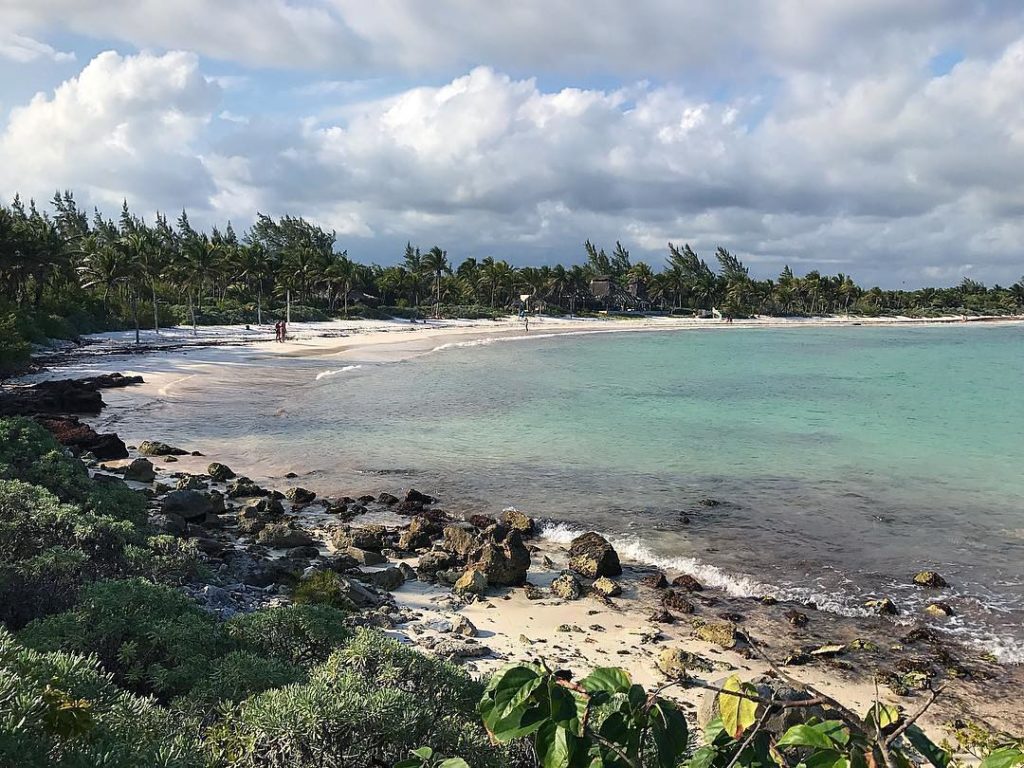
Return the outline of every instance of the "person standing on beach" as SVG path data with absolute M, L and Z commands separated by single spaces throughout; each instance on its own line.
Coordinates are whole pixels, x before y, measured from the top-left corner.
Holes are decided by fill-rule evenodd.
M 280 324 L 280 337 L 279 341 L 282 343 L 286 341 L 287 335 L 287 326 L 286 321 L 282 320 Z
M 278 342 L 282 341 L 282 329 L 281 331 L 282 324 L 280 320 L 275 323 L 275 341 Z

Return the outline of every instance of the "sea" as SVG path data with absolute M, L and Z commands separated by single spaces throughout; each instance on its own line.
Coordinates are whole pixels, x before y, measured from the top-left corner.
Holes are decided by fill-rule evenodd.
M 921 620 L 1008 663 L 1024 663 L 1024 325 L 953 324 L 937 326 L 742 328 L 621 333 L 547 334 L 446 343 L 428 353 L 391 363 L 369 356 L 339 364 L 315 357 L 256 361 L 200 350 L 101 363 L 108 368 L 172 372 L 178 376 L 166 393 L 143 399 L 127 390 L 112 394 L 100 424 L 131 440 L 157 438 L 224 459 L 300 475 L 296 482 L 326 493 L 355 495 L 415 488 L 439 497 L 445 510 L 494 514 L 512 506 L 543 520 L 545 536 L 565 542 L 586 529 L 602 532 L 629 558 L 683 572 L 734 595 L 799 600 L 845 615 L 867 615 L 866 600 L 890 596 L 902 611 L 897 621 Z M 913 575 L 922 569 L 937 570 L 950 585 L 936 591 L 913 586 Z M 923 608 L 933 599 L 948 602 L 956 613 L 949 619 L 924 617 Z

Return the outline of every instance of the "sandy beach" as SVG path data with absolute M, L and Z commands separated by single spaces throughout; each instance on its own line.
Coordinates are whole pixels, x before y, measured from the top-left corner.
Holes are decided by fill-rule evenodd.
M 547 588 L 566 566 L 566 541 L 542 536 L 532 539 L 531 588 L 496 588 L 480 599 L 465 599 L 443 584 L 409 580 L 391 592 L 398 611 L 387 627 L 392 634 L 427 650 L 457 657 L 482 675 L 514 660 L 539 659 L 580 676 L 595 666 L 622 666 L 645 687 L 666 683 L 665 654 L 676 649 L 691 654 L 691 674 L 709 684 L 733 673 L 750 680 L 768 672 L 767 663 L 741 643 L 730 649 L 695 638 L 695 622 L 729 622 L 754 639 L 761 650 L 796 678 L 811 684 L 858 711 L 865 711 L 876 696 L 911 710 L 926 699 L 924 690 L 896 691 L 882 681 L 938 665 L 951 672 L 944 694 L 922 722 L 939 738 L 944 724 L 965 714 L 998 729 L 1020 730 L 1012 699 L 992 692 L 1019 690 L 1024 683 L 1024 668 L 998 665 L 982 654 L 918 633 L 913 617 L 844 617 L 816 610 L 811 606 L 733 597 L 709 587 L 686 596 L 695 610 L 668 623 L 655 619 L 665 592 L 642 583 L 653 571 L 646 563 L 623 561 L 622 594 L 609 599 L 587 594 L 575 601 L 554 597 Z M 134 390 L 111 392 L 109 398 L 121 403 L 141 397 L 188 398 L 222 378 L 270 366 L 277 357 L 322 359 L 327 375 L 356 359 L 392 362 L 457 346 L 519 339 L 527 336 L 520 320 L 500 321 L 437 321 L 415 326 L 401 322 L 353 321 L 292 325 L 287 343 L 274 343 L 268 330 L 227 327 L 163 331 L 156 346 L 151 334 L 143 342 L 157 348 L 123 373 L 142 373 L 147 382 Z M 824 318 L 811 320 L 700 321 L 662 318 L 642 319 L 531 319 L 529 338 L 559 335 L 664 330 L 755 328 L 781 330 L 840 325 L 927 324 L 909 319 Z M 132 334 L 107 334 L 94 340 L 57 375 L 103 368 L 106 356 L 123 350 Z M 320 492 L 311 478 L 283 480 L 283 467 L 252 463 L 232 454 L 232 469 L 280 490 L 299 484 Z M 332 552 L 332 530 L 342 524 L 327 520 L 317 506 L 293 510 L 294 522 L 314 532 L 325 555 Z M 222 457 L 208 451 L 205 457 L 181 456 L 172 464 L 155 459 L 161 479 L 182 473 L 203 475 L 209 462 Z M 351 522 L 354 527 L 382 521 L 397 532 L 409 522 L 382 509 L 375 509 Z M 351 488 L 351 495 L 403 492 L 400 478 L 381 478 L 376 487 Z M 452 624 L 461 615 L 476 628 L 476 638 L 452 640 Z M 703 691 L 697 688 L 675 687 L 670 694 L 695 709 Z M 204 354 L 186 356 L 167 366 L 177 349 L 205 349 Z M 404 561 L 415 567 L 416 559 L 392 552 L 392 565 Z M 990 322 L 1022 323 L 1018 317 Z M 483 647 L 466 651 L 465 642 Z M 542 518 L 544 509 L 528 512 Z

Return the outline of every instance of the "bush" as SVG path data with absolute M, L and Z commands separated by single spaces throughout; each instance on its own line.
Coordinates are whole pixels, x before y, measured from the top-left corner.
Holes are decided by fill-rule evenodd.
M 440 754 L 465 757 L 476 768 L 519 765 L 508 751 L 491 745 L 475 710 L 483 688 L 455 665 L 427 657 L 373 631 L 360 630 L 348 647 L 332 654 L 328 661 L 311 673 L 310 682 L 264 692 L 242 703 L 210 732 L 211 743 L 218 755 L 231 755 L 233 765 L 300 768 L 325 765 L 346 766 L 390 765 L 409 756 L 409 750 L 427 745 Z
M 257 693 L 305 680 L 305 672 L 297 666 L 244 651 L 234 651 L 211 661 L 205 675 L 192 686 L 187 693 L 174 700 L 172 708 L 212 719 L 210 713 L 226 704 L 239 702 Z
M 240 645 L 256 652 L 305 667 L 322 662 L 349 637 L 349 633 L 343 624 L 345 613 L 327 605 L 294 605 L 266 609 L 251 613 L 237 615 L 227 622 L 227 631 Z
M 15 373 L 28 363 L 30 358 L 30 344 L 20 333 L 13 313 L 0 312 L 0 375 Z
M 300 582 L 296 587 L 292 596 L 294 602 L 301 605 L 325 605 L 341 610 L 352 610 L 354 606 L 345 594 L 339 575 L 332 571 L 316 571 L 308 578 Z
M 41 653 L 21 647 L 9 632 L 0 627 L 0 764 L 28 768 L 63 766 L 67 768 L 136 768 L 140 766 L 160 766 L 164 768 L 197 768 L 209 764 L 201 757 L 196 722 L 169 713 L 152 702 L 120 690 L 109 677 L 98 670 L 95 662 L 78 655 L 63 653 Z

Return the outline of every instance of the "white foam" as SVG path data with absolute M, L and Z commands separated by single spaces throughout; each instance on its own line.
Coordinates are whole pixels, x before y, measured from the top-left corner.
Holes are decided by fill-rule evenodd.
M 733 597 L 758 598 L 769 595 L 779 600 L 800 603 L 813 602 L 819 610 L 847 617 L 866 617 L 875 615 L 873 611 L 863 606 L 861 598 L 803 587 L 777 587 L 746 576 L 731 574 L 718 567 L 688 556 L 668 557 L 655 554 L 635 536 L 605 536 L 623 558 L 662 569 L 692 575 L 705 585 L 718 589 Z M 1024 664 L 1024 643 L 992 634 L 980 627 L 955 623 L 950 626 L 936 628 L 974 647 L 992 654 L 1001 664 Z M 563 522 L 547 522 L 542 524 L 540 535 L 549 541 L 565 545 L 588 531 Z M 911 624 L 910 618 L 895 619 L 896 624 Z
M 342 373 L 362 368 L 362 365 L 355 364 L 357 365 L 350 365 L 334 370 L 328 370 L 318 373 L 315 378 L 318 381 L 324 378 L 330 377 Z

